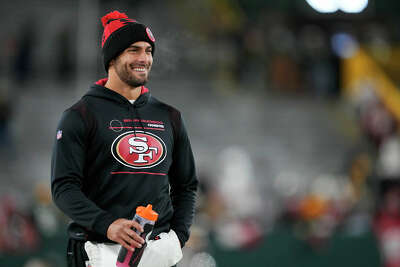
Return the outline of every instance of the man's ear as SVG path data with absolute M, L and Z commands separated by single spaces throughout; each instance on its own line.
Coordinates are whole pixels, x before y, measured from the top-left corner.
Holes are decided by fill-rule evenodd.
M 109 62 L 109 67 L 113 66 L 115 63 L 115 58 L 113 59 Z

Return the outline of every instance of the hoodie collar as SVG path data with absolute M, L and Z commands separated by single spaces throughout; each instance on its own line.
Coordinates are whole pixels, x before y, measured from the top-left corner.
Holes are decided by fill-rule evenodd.
M 117 102 L 121 104 L 127 104 L 131 105 L 131 104 L 128 99 L 116 92 L 108 88 L 104 87 L 108 79 L 104 78 L 99 80 L 93 85 L 91 87 L 88 93 L 85 94 L 84 97 L 89 96 L 102 98 Z M 145 105 L 148 101 L 151 95 L 149 89 L 143 86 L 142 85 L 140 96 L 135 100 L 134 105 L 135 107 L 139 107 Z

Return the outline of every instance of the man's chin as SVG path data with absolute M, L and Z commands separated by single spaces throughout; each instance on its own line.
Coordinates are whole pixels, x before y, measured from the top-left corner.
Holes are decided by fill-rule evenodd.
M 144 80 L 131 80 L 128 82 L 126 83 L 132 87 L 137 87 L 144 86 L 147 82 L 148 80 L 146 79 Z
M 142 74 L 144 75 L 132 75 L 131 79 L 132 81 L 137 83 L 141 83 L 145 84 L 148 80 L 148 75 L 146 74 Z

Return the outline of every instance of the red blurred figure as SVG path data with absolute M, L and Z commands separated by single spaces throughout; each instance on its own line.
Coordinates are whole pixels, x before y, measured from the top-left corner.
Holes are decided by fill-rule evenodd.
M 385 267 L 400 267 L 400 186 L 392 186 L 384 193 L 383 197 L 383 201 L 374 222 L 374 229 L 377 236 L 379 242 L 383 260 Z
M 10 196 L 6 196 L 0 199 L 0 251 L 7 253 L 22 253 L 36 249 L 38 246 L 38 234 L 34 225 L 30 217 L 25 214 L 17 209 L 16 201 Z

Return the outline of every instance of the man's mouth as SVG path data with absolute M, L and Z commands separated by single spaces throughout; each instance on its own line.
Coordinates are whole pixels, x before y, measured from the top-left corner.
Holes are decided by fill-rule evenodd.
M 139 65 L 133 66 L 135 65 L 130 65 L 131 70 L 138 73 L 146 73 L 147 71 L 147 69 L 145 65 L 141 65 L 137 66 Z
M 132 69 L 136 72 L 144 72 L 147 70 L 143 67 L 137 67 Z

